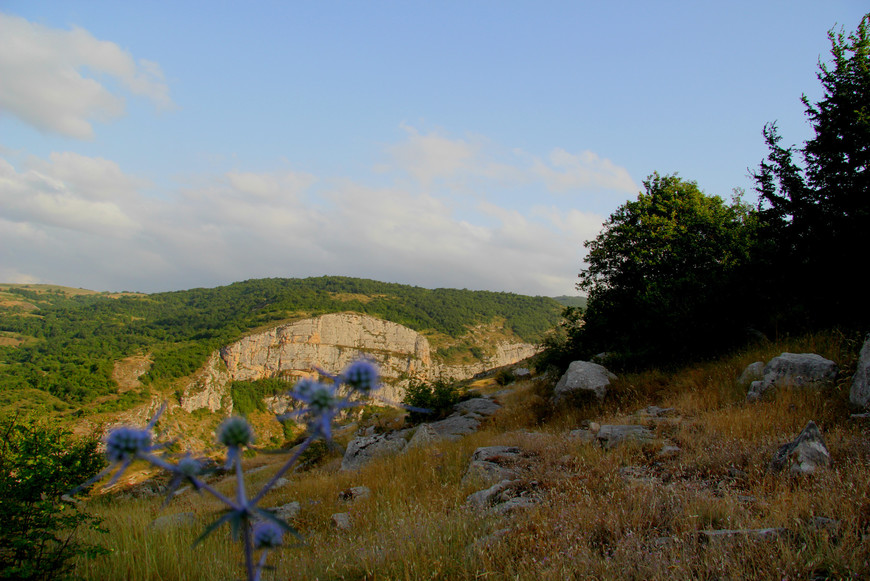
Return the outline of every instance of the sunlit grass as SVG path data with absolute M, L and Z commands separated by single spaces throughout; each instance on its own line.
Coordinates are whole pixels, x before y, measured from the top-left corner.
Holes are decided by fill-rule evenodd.
M 870 424 L 849 418 L 847 383 L 820 394 L 783 390 L 755 404 L 745 403 L 745 388 L 738 388 L 734 381 L 746 365 L 784 352 L 816 352 L 838 362 L 848 376 L 858 347 L 841 336 L 826 335 L 768 344 L 671 373 L 653 371 L 620 377 L 607 401 L 573 409 L 554 409 L 546 396 L 556 379 L 520 381 L 499 398 L 505 407 L 477 434 L 376 461 L 355 472 L 340 472 L 338 455 L 307 472 L 291 473 L 289 485 L 268 493 L 265 507 L 299 500 L 303 508 L 295 524 L 305 541 L 299 546 L 289 546 L 269 557 L 275 568 L 266 579 L 751 579 L 868 578 L 870 567 Z M 190 546 L 203 527 L 219 516 L 223 506 L 208 497 L 186 492 L 161 511 L 162 498 L 136 500 L 105 497 L 90 501 L 92 511 L 104 517 L 109 534 L 87 536 L 111 549 L 110 556 L 78 561 L 76 574 L 91 579 L 238 579 L 243 556 L 225 529 L 194 548 Z M 473 512 L 464 506 L 466 496 L 481 487 L 462 480 L 471 454 L 479 445 L 514 444 L 525 452 L 520 479 L 543 499 L 534 507 L 511 516 Z M 585 419 L 607 424 L 639 421 L 634 412 L 649 405 L 674 408 L 678 419 L 653 423 L 654 442 L 607 451 L 567 435 Z M 810 419 L 820 426 L 834 462 L 830 471 L 803 478 L 767 473 L 768 464 L 777 447 L 794 438 Z M 705 543 L 698 532 L 711 529 L 755 529 L 779 526 L 788 532 L 772 540 L 742 539 Z M 157 531 L 147 528 L 155 517 L 176 512 L 195 512 L 197 525 Z M 283 459 L 280 455 L 267 459 L 274 465 L 247 477 L 253 490 L 265 483 Z M 345 502 L 338 493 L 352 486 L 368 486 L 373 492 L 369 499 Z M 353 529 L 341 532 L 330 524 L 331 514 L 349 512 Z M 681 448 L 674 456 L 657 455 L 665 441 Z M 829 529 L 812 524 L 817 516 L 838 522 Z M 228 494 L 234 487 L 229 478 L 217 487 Z

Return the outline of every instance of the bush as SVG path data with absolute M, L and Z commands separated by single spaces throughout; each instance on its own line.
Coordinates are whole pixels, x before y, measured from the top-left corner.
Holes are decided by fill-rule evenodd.
M 403 403 L 413 409 L 409 411 L 408 420 L 412 425 L 428 420 L 436 420 L 444 418 L 451 413 L 453 406 L 465 398 L 465 394 L 457 384 L 450 383 L 442 378 L 430 383 L 422 381 L 413 382 L 407 387 Z
M 18 416 L 0 420 L 0 534 L 0 579 L 62 579 L 70 570 L 69 560 L 76 555 L 93 555 L 106 553 L 101 547 L 80 543 L 75 536 L 78 527 L 84 525 L 99 530 L 100 520 L 82 511 L 76 503 L 64 501 L 62 497 L 74 487 L 99 472 L 106 461 L 97 450 L 98 440 L 93 437 L 81 440 L 73 440 L 69 432 L 36 419 L 22 419 Z

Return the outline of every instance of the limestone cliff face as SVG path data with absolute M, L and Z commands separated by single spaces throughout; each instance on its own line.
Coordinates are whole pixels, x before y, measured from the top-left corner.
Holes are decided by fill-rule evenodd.
M 182 391 L 181 398 L 181 406 L 186 412 L 191 412 L 197 409 L 206 408 L 213 412 L 220 411 L 223 407 L 227 414 L 232 413 L 233 403 L 230 394 L 230 383 L 232 379 L 223 360 L 219 356 L 218 352 L 214 352 L 200 371 L 196 373 Z
M 281 377 L 291 381 L 300 377 L 315 375 L 318 368 L 334 374 L 340 372 L 350 363 L 361 356 L 369 357 L 376 362 L 385 381 L 383 396 L 394 401 L 400 401 L 405 389 L 399 378 L 415 377 L 425 379 L 440 377 L 464 379 L 486 370 L 514 363 L 535 354 L 537 350 L 534 345 L 503 342 L 495 346 L 495 353 L 488 361 L 473 365 L 447 366 L 433 360 L 428 340 L 417 332 L 399 324 L 356 313 L 334 313 L 279 326 L 267 331 L 246 337 L 223 348 L 212 356 L 197 380 L 189 385 L 182 397 L 182 407 L 188 411 L 204 407 L 216 412 L 227 404 L 230 382 L 235 380 L 248 381 L 266 378 Z M 269 402 L 270 407 L 284 408 L 287 402 L 277 400 Z

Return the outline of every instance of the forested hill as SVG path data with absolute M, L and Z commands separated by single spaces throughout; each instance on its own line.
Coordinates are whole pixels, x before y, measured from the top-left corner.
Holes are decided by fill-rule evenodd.
M 482 291 L 425 288 L 344 277 L 319 277 L 302 279 L 256 279 L 216 288 L 149 294 L 126 293 L 110 294 L 41 285 L 0 285 L 0 409 L 25 398 L 77 405 L 118 391 L 112 376 L 114 362 L 127 356 L 149 353 L 153 361 L 150 371 L 142 379 L 146 384 L 165 383 L 198 370 L 210 352 L 255 329 L 285 321 L 333 312 L 354 311 L 386 319 L 425 333 L 459 337 L 476 324 L 504 321 L 504 330 L 527 342 L 536 342 L 557 322 L 562 306 L 551 298 Z

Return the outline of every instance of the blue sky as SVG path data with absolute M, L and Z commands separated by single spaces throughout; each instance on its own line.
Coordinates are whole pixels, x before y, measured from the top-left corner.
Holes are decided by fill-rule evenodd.
M 766 122 L 777 121 L 785 141 L 799 144 L 810 136 L 799 96 L 820 97 L 816 63 L 829 57 L 828 30 L 836 26 L 853 30 L 868 7 L 858 1 L 650 2 L 375 1 L 271 2 L 32 2 L 0 0 L 0 282 L 45 282 L 102 290 L 159 291 L 218 285 L 251 278 L 348 275 L 429 287 L 455 287 L 547 295 L 572 294 L 584 254 L 582 242 L 595 236 L 610 213 L 637 194 L 648 174 L 677 172 L 709 193 L 729 198 L 736 187 L 755 200 L 748 172 L 766 155 L 760 132 Z

